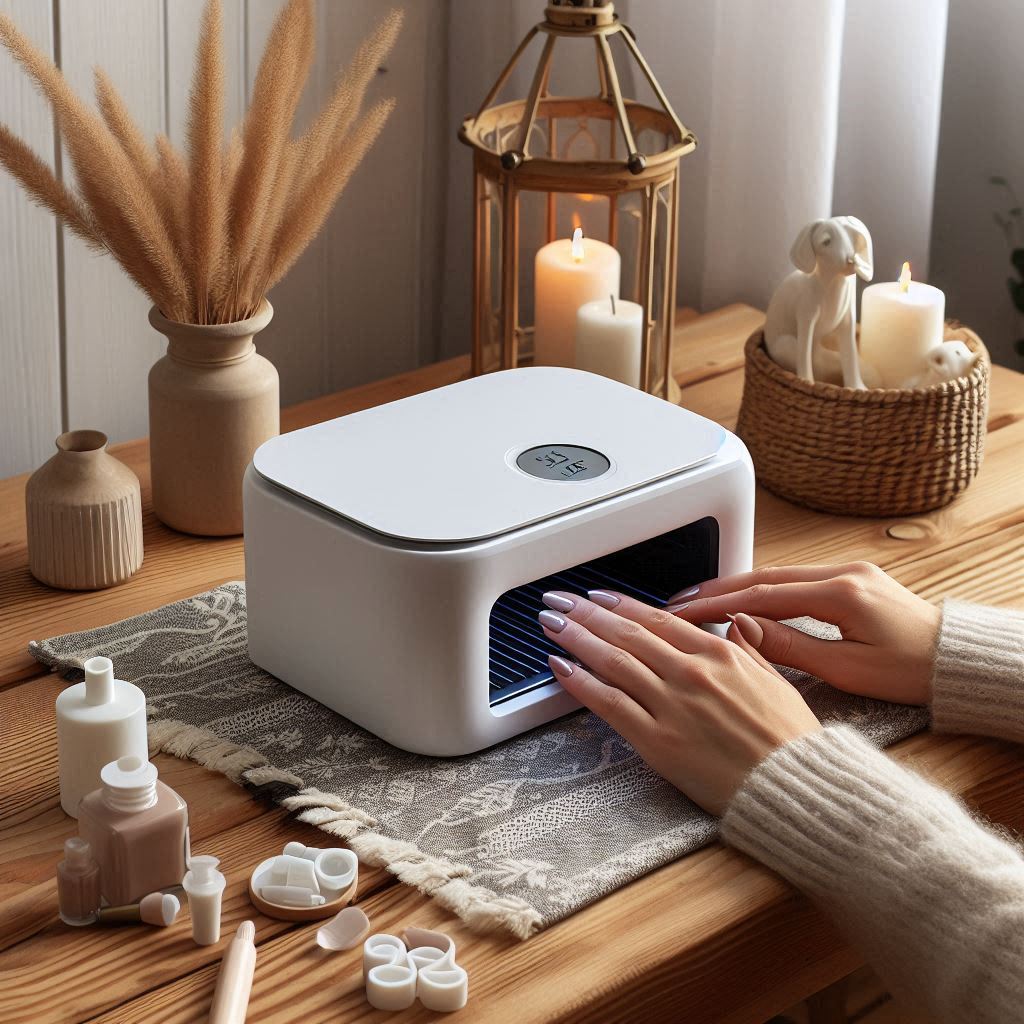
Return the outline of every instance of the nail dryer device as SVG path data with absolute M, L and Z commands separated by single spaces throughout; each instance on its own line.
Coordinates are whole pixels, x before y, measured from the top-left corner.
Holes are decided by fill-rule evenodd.
M 563 367 L 534 367 L 495 372 L 275 437 L 259 447 L 243 481 L 249 656 L 262 668 L 400 748 L 443 757 L 476 751 L 563 715 L 579 707 L 552 677 L 546 658 L 559 650 L 545 639 L 537 621 L 543 591 L 607 588 L 660 606 L 674 592 L 717 576 L 751 568 L 755 478 L 747 451 L 735 435 L 699 415 L 602 376 Z

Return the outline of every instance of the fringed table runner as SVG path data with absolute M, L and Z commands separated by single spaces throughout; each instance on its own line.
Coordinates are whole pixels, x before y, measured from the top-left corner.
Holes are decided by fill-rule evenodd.
M 70 679 L 81 679 L 84 660 L 99 654 L 112 658 L 117 676 L 136 683 L 148 697 L 150 749 L 191 759 L 275 800 L 300 818 L 347 842 L 365 864 L 380 866 L 434 898 L 480 931 L 506 930 L 523 939 L 660 866 L 713 841 L 716 822 L 648 769 L 628 744 L 591 712 L 579 712 L 472 756 L 438 759 L 407 753 L 393 747 L 256 667 L 247 656 L 245 585 L 237 581 L 112 625 L 30 644 L 32 655 Z M 887 745 L 926 726 L 926 711 L 847 695 L 805 674 L 785 671 L 821 720 L 850 722 L 877 744 Z M 796 624 L 818 636 L 837 637 L 833 628 L 808 619 Z

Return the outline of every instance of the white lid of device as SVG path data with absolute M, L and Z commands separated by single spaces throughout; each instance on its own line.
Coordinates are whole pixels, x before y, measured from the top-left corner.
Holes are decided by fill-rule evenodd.
M 574 369 L 538 367 L 491 373 L 272 438 L 255 452 L 254 467 L 263 479 L 378 533 L 407 541 L 454 544 L 497 536 L 684 471 L 715 456 L 727 436 L 724 429 L 706 418 L 608 378 Z

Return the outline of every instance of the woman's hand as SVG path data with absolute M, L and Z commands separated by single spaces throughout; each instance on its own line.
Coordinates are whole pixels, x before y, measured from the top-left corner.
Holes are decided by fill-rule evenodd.
M 588 601 L 570 593 L 552 592 L 544 595 L 544 603 L 554 610 L 541 612 L 540 620 L 548 637 L 587 667 L 556 657 L 549 659 L 553 673 L 565 690 L 607 722 L 631 744 L 650 767 L 711 813 L 721 814 L 749 771 L 774 749 L 802 735 L 820 729 L 820 724 L 795 689 L 745 642 L 739 628 L 757 627 L 745 616 L 731 626 L 727 641 L 685 621 L 617 593 L 591 590 Z
M 692 623 L 727 621 L 730 616 L 742 612 L 752 617 L 763 635 L 751 631 L 747 639 L 767 661 L 807 671 L 848 692 L 901 703 L 926 704 L 930 699 L 930 685 L 941 618 L 941 610 L 911 593 L 874 564 L 859 562 L 844 565 L 777 567 L 713 580 L 674 596 L 665 609 Z M 838 626 L 843 640 L 835 641 L 814 638 L 776 620 L 807 615 Z

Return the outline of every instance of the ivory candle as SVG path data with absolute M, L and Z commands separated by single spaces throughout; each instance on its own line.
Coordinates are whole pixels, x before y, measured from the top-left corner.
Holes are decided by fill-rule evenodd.
M 861 299 L 860 358 L 876 370 L 882 387 L 894 388 L 903 386 L 906 381 L 924 372 L 930 350 L 942 342 L 944 335 L 944 293 L 938 288 L 911 280 L 909 264 L 905 262 L 899 281 L 875 284 L 865 288 Z
M 610 297 L 587 303 L 578 308 L 576 323 L 576 368 L 599 374 L 635 387 L 640 387 L 643 308 L 639 304 Z
M 535 297 L 534 364 L 574 367 L 576 319 L 577 310 L 586 303 L 619 293 L 621 261 L 619 254 L 612 246 L 594 239 L 583 238 L 581 229 L 577 228 L 572 239 L 558 239 L 542 247 L 535 257 Z

